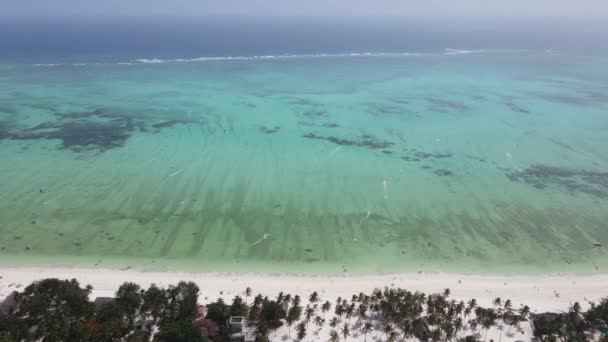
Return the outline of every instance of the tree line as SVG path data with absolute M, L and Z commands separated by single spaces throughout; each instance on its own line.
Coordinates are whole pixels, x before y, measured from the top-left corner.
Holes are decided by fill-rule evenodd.
M 312 337 L 324 327 L 330 328 L 328 342 L 346 341 L 355 336 L 363 336 L 365 341 L 373 334 L 388 342 L 403 341 L 458 341 L 467 342 L 486 341 L 488 332 L 493 329 L 499 331 L 499 342 L 503 336 L 514 337 L 522 332 L 523 324 L 531 324 L 534 335 L 540 342 L 591 341 L 597 339 L 602 330 L 608 334 L 608 298 L 592 304 L 584 313 L 578 303 L 573 304 L 566 312 L 533 314 L 525 304 L 515 309 L 509 299 L 496 298 L 491 306 L 483 307 L 474 299 L 465 302 L 451 298 L 449 289 L 437 294 L 428 294 L 389 287 L 334 300 L 322 300 L 316 291 L 306 298 L 281 292 L 274 298 L 253 294 L 252 288 L 248 288 L 229 303 L 220 298 L 206 305 L 206 317 L 201 317 L 197 309 L 200 288 L 192 282 L 183 282 L 163 288 L 153 285 L 145 289 L 134 283 L 126 282 L 120 286 L 112 300 L 96 303 L 90 300 L 92 286 L 81 287 L 77 280 L 44 279 L 33 283 L 20 292 L 13 292 L 0 314 L 0 342 L 31 341 L 56 342 L 63 341 L 122 341 L 187 342 L 210 341 L 217 342 L 228 341 L 233 332 L 226 323 L 231 316 L 242 316 L 247 318 L 257 335 L 257 342 L 276 340 L 273 335 L 279 328 L 286 326 L 289 340 L 302 340 Z M 600 340 L 608 342 L 608 336 L 602 336 Z

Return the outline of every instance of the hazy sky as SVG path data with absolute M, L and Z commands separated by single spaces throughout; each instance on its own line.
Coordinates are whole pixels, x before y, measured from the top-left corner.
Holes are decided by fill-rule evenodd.
M 560 16 L 573 17 L 608 17 L 608 0 L 0 0 L 0 15 L 8 16 L 17 15 L 51 15 L 55 16 L 74 15 L 191 15 L 195 16 L 212 15 L 255 15 L 349 16 L 495 16 L 518 17 Z

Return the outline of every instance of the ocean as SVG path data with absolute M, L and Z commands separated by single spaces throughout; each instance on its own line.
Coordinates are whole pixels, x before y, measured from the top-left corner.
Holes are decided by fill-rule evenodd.
M 607 29 L 602 24 L 567 21 L 539 21 L 328 18 L 80 18 L 6 18 L 0 24 L 0 262 L 5 265 L 48 265 L 176 270 L 317 273 L 463 272 L 512 274 L 566 272 L 597 273 L 608 267 L 608 70 Z

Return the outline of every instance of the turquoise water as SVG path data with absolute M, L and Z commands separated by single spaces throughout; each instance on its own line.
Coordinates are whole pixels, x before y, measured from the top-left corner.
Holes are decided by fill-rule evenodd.
M 595 272 L 608 262 L 608 250 L 593 243 L 608 244 L 608 58 L 538 50 L 440 50 L 422 54 L 300 55 L 251 58 L 122 60 L 118 62 L 35 64 L 3 63 L 0 69 L 0 255 L 6 264 L 22 263 L 157 268 L 317 272 L 469 271 L 474 272 Z

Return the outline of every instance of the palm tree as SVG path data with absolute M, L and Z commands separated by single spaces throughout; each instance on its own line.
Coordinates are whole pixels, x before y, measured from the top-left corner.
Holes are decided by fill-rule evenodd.
M 287 325 L 288 323 L 289 331 L 289 335 L 290 333 L 291 325 L 299 320 L 300 320 L 302 308 L 299 306 L 294 305 L 290 307 L 287 313 L 286 320 Z
M 360 304 L 357 310 L 357 315 L 359 320 L 365 320 L 367 317 L 367 311 L 368 309 L 366 305 L 362 304 Z
M 323 313 L 323 317 L 325 318 L 325 313 L 329 311 L 331 308 L 331 303 L 328 301 L 327 301 L 322 305 L 321 309 Z
M 488 330 L 497 323 L 495 322 L 499 316 L 494 309 L 487 309 L 479 307 L 476 310 L 477 319 L 485 331 L 484 340 L 486 340 Z
M 383 328 L 383 330 L 384 334 L 388 337 L 394 330 L 394 329 L 390 324 L 386 324 Z
M 293 300 L 293 305 L 296 306 L 300 304 L 301 303 L 301 299 L 299 295 L 295 295 L 294 299 Z
M 529 316 L 530 312 L 530 308 L 526 305 L 519 309 L 519 313 L 523 318 L 527 318 Z
M 462 328 L 463 330 L 463 321 L 461 317 L 459 317 L 453 322 L 454 336 L 456 336 L 457 338 L 458 333 Z
M 395 331 L 391 331 L 387 337 L 387 342 L 395 342 L 397 339 L 397 333 Z
M 340 303 L 338 304 L 336 304 L 334 312 L 338 317 L 342 317 L 342 316 L 344 313 L 344 308 L 342 304 Z
M 412 334 L 412 325 L 410 320 L 409 319 L 405 319 L 401 321 L 401 329 L 403 333 L 403 340 L 407 340 L 405 339 Z
M 304 323 L 302 322 L 298 325 L 297 330 L 298 330 L 298 334 L 297 336 L 299 340 L 303 340 L 306 335 L 306 327 Z
M 347 307 L 345 311 L 347 320 L 348 319 L 350 319 L 354 313 L 355 311 L 355 303 L 351 303 L 351 305 L 347 306 Z
M 338 342 L 340 338 L 338 332 L 334 330 L 330 332 L 330 337 L 329 342 Z
M 296 309 L 295 311 L 293 306 L 288 312 L 287 316 L 286 316 L 285 320 L 288 326 L 289 337 L 291 338 L 291 334 L 290 333 L 291 327 L 299 318 L 300 317 L 297 317 Z
M 255 298 L 254 296 L 253 304 L 254 306 L 258 306 L 263 303 L 263 298 L 261 294 L 258 294 Z
M 289 305 L 292 301 L 292 298 L 291 294 L 287 294 L 283 299 L 283 302 Z
M 247 304 L 248 300 L 248 298 L 252 293 L 252 289 L 249 287 L 247 287 L 245 291 L 245 295 L 246 299 L 245 303 Z
M 346 341 L 347 337 L 350 336 L 350 332 L 349 328 L 348 323 L 344 323 L 344 325 L 341 331 L 341 332 L 343 336 L 345 341 Z
M 279 293 L 277 297 L 276 302 L 280 304 L 282 303 L 284 297 L 284 293 L 282 291 L 280 292 Z
M 317 303 L 315 302 L 319 301 L 319 296 L 317 292 L 315 290 L 314 293 L 313 291 L 309 297 L 309 302 L 312 303 Z
M 364 342 L 366 342 L 366 338 L 367 334 L 371 332 L 373 330 L 373 326 L 370 322 L 366 322 L 362 328 L 362 330 L 361 330 L 364 335 Z
M 306 325 L 308 323 L 314 315 L 315 311 L 314 309 L 309 306 L 307 306 L 305 312 L 305 317 L 307 321 Z
M 334 328 L 337 326 L 338 322 L 338 318 L 334 316 L 330 321 L 330 325 L 333 329 Z
M 320 331 L 323 325 L 325 321 L 324 319 L 319 316 L 316 316 L 314 320 L 314 322 L 318 327 Z
M 477 307 L 477 303 L 476 299 L 471 299 L 468 303 L 468 307 L 471 311 Z

